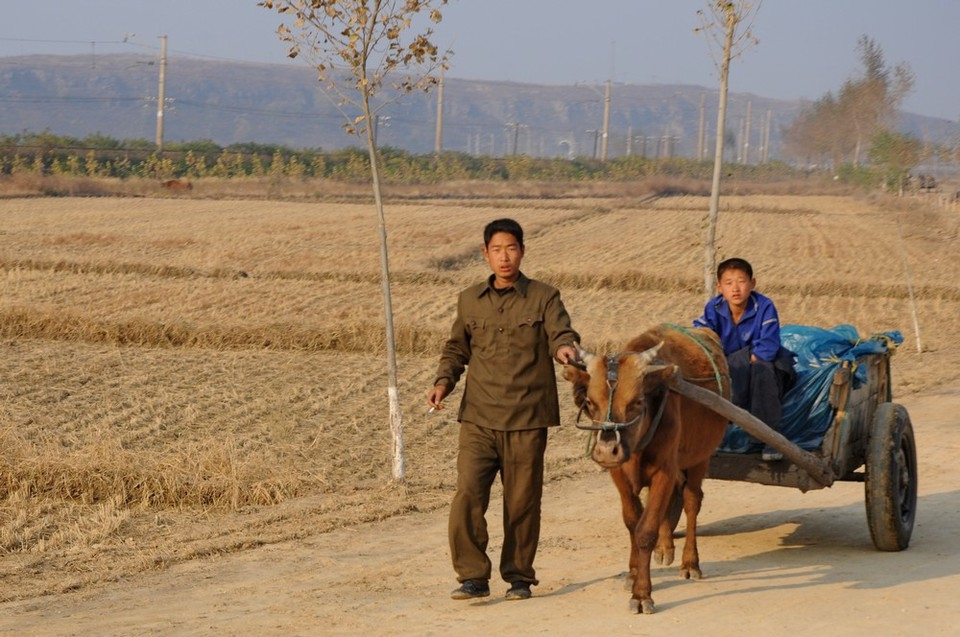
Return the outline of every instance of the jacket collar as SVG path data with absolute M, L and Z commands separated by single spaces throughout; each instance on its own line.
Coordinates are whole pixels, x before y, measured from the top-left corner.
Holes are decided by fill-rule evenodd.
M 747 306 L 744 311 L 743 317 L 751 316 L 756 313 L 759 307 L 759 301 L 756 295 L 756 291 L 751 291 L 748 300 Z M 715 297 L 714 306 L 716 311 L 720 312 L 725 310 L 727 315 L 731 315 L 729 305 L 725 300 L 722 295 L 718 295 Z
M 526 298 L 528 288 L 531 281 L 521 271 L 517 280 L 512 287 L 522 296 Z M 483 296 L 488 293 L 495 292 L 494 283 L 495 275 L 491 274 L 487 279 L 485 284 L 479 287 L 478 298 Z

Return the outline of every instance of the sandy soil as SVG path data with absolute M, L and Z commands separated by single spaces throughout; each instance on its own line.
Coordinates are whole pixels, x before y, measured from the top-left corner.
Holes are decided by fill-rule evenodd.
M 615 493 L 604 472 L 555 482 L 547 490 L 538 572 L 541 582 L 530 601 L 506 603 L 502 596 L 507 586 L 494 580 L 492 597 L 478 602 L 451 601 L 447 595 L 455 585 L 446 548 L 446 511 L 409 515 L 217 558 L 184 563 L 161 573 L 147 574 L 69 594 L 6 603 L 0 606 L 0 633 L 23 635 L 371 635 L 524 634 L 572 635 L 650 633 L 729 635 L 753 634 L 830 635 L 953 635 L 960 606 L 960 553 L 953 541 L 960 521 L 960 468 L 954 460 L 958 446 L 954 417 L 960 410 L 960 388 L 907 397 L 900 401 L 909 410 L 918 442 L 920 492 L 917 523 L 908 550 L 884 554 L 873 548 L 866 525 L 862 484 L 838 482 L 828 489 L 809 492 L 708 479 L 701 523 L 701 556 L 705 580 L 681 581 L 673 567 L 654 569 L 654 594 L 659 613 L 647 617 L 629 614 L 623 582 L 628 537 L 620 522 Z M 491 505 L 492 556 L 498 556 L 499 500 Z

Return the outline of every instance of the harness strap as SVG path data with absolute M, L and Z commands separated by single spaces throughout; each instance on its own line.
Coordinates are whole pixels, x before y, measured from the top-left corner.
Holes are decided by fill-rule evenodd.
M 605 422 L 597 424 L 595 420 L 593 425 L 580 425 L 580 418 L 584 410 L 582 405 L 578 411 L 576 422 L 576 427 L 581 429 L 607 431 L 615 431 L 619 442 L 620 430 L 633 425 L 643 416 L 643 411 L 630 421 L 623 423 L 616 423 L 612 421 L 612 408 L 614 392 L 618 381 L 618 373 L 619 363 L 617 355 L 608 355 L 606 359 L 607 368 L 606 379 L 609 390 L 608 407 Z M 665 323 L 664 327 L 678 331 L 699 346 L 710 362 L 714 372 L 714 378 L 689 379 L 695 382 L 703 382 L 714 380 L 722 396 L 723 388 L 723 377 L 707 344 L 689 329 L 680 325 Z M 661 396 L 660 403 L 643 437 L 637 444 L 637 449 L 644 449 L 652 440 L 660 424 L 670 392 L 674 389 L 669 386 Z M 595 440 L 592 435 L 588 440 L 588 455 Z
M 713 368 L 714 374 L 714 379 L 717 384 L 718 392 L 722 397 L 723 389 L 722 375 L 710 350 L 706 343 L 689 328 L 675 324 L 669 323 L 664 323 L 663 326 L 672 330 L 679 332 L 697 344 L 706 355 Z M 685 379 L 695 381 L 705 381 L 710 379 L 708 377 L 703 379 Z
M 664 412 L 666 403 L 668 398 L 668 392 L 665 392 L 661 397 L 661 401 L 656 413 L 652 419 L 649 426 L 643 437 L 639 442 L 637 446 L 638 449 L 644 449 L 651 441 L 657 430 Z

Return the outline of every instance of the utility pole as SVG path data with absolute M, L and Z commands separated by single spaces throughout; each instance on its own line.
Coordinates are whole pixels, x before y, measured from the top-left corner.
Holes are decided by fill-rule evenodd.
M 752 101 L 748 101 L 746 114 L 745 127 L 743 161 L 744 164 L 750 164 L 750 147 L 751 121 Z
M 512 128 L 513 133 L 512 138 L 512 148 L 510 152 L 511 155 L 516 155 L 518 152 L 518 146 L 519 130 L 523 125 L 518 122 L 511 122 L 507 124 L 508 128 Z
M 745 147 L 744 142 L 745 118 L 741 117 L 739 120 L 737 144 L 735 149 L 736 159 L 737 163 L 745 163 L 745 159 L 743 153 Z
M 158 154 L 163 152 L 164 119 L 165 101 L 166 66 L 167 36 L 162 35 L 161 40 L 160 67 L 159 72 L 159 82 L 157 104 L 157 113 L 156 136 L 155 140 L 156 150 Z
M 597 160 L 598 156 L 598 144 L 599 138 L 601 131 L 596 129 L 589 129 L 584 132 L 593 135 L 594 140 L 593 145 L 593 149 L 592 158 Z
M 444 85 L 443 74 L 443 67 L 441 64 L 439 71 L 437 98 L 437 116 L 435 142 L 435 147 L 434 152 L 438 157 L 442 150 L 442 137 L 443 115 L 443 89 Z
M 763 154 L 763 162 L 765 163 L 769 162 L 769 155 L 770 137 L 771 127 L 772 109 L 768 109 L 766 115 L 766 119 L 764 135 L 764 141 L 763 145 L 764 149 Z
M 699 115 L 698 143 L 697 156 L 697 161 L 703 161 L 705 151 L 704 147 L 705 141 L 705 101 L 706 97 L 705 93 L 701 93 L 701 99 Z
M 603 125 L 601 151 L 601 162 L 605 162 L 607 158 L 608 139 L 609 127 L 610 98 L 611 88 L 611 82 L 608 78 L 606 82 L 604 96 L 604 102 Z

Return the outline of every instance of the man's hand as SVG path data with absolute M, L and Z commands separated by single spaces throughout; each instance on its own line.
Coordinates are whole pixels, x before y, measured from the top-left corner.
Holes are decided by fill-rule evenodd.
M 440 383 L 433 386 L 426 394 L 427 403 L 431 410 L 439 410 L 443 409 L 442 402 L 444 398 L 448 395 L 449 391 L 448 387 L 444 384 Z
M 559 347 L 556 353 L 556 359 L 563 365 L 574 363 L 578 360 L 578 353 L 576 348 L 570 345 L 565 345 L 560 347 Z

